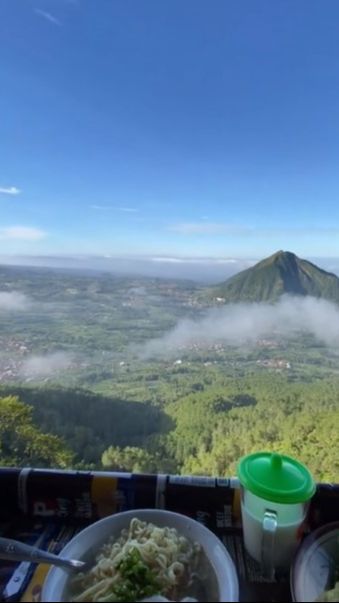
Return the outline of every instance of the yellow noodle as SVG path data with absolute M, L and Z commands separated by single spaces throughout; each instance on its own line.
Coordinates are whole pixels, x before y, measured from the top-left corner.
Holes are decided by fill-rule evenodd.
M 81 593 L 72 599 L 74 602 L 85 601 L 92 602 L 107 599 L 114 589 L 114 585 L 123 585 L 123 579 L 118 569 L 118 565 L 132 549 L 137 549 L 143 561 L 153 572 L 161 587 L 161 594 L 168 596 L 172 595 L 183 587 L 189 585 L 192 579 L 192 575 L 196 569 L 200 552 L 200 547 L 197 543 L 193 543 L 178 533 L 176 529 L 166 527 L 160 528 L 133 518 L 130 523 L 129 528 L 122 530 L 120 537 L 114 542 L 109 542 L 103 546 L 96 558 L 96 564 L 88 573 L 83 575 L 80 583 Z

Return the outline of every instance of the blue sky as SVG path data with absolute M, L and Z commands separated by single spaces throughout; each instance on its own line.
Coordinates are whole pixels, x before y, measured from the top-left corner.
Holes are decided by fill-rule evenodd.
M 307 257 L 339 256 L 339 3 L 335 0 L 282 0 L 212 0 L 141 0 L 1 0 L 0 5 L 0 253 L 28 255 L 63 254 L 259 258 L 282 248 Z

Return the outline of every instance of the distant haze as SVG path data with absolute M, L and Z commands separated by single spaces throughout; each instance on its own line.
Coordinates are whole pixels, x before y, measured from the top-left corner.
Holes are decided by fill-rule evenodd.
M 309 332 L 322 342 L 330 346 L 339 347 L 339 307 L 328 301 L 311 297 L 300 297 L 284 296 L 277 304 L 259 303 L 248 303 L 230 304 L 222 307 L 209 310 L 203 318 L 196 321 L 186 319 L 179 321 L 175 328 L 162 337 L 149 342 L 143 347 L 142 355 L 148 357 L 155 355 L 165 356 L 177 352 L 184 347 L 195 344 L 204 345 L 210 345 L 221 342 L 232 345 L 238 345 L 246 343 L 254 343 L 257 339 L 277 333 L 283 337 L 290 337 L 301 331 Z
M 223 281 L 244 269 L 253 266 L 260 258 L 242 258 L 222 257 L 218 258 L 210 257 L 171 257 L 165 256 L 145 257 L 73 256 L 0 256 L 0 264 L 73 269 L 80 270 L 94 270 L 102 272 L 109 272 L 123 276 L 137 276 L 188 279 L 207 284 L 216 283 Z M 313 258 L 307 258 L 326 270 L 339 274 L 339 258 Z

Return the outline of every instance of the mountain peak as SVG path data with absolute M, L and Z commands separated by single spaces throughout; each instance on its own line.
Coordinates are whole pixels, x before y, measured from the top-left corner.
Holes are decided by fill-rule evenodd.
M 333 274 L 326 272 L 308 261 L 301 259 L 292 252 L 280 250 L 262 260 L 252 267 L 239 273 L 220 285 L 213 288 L 215 297 L 221 297 L 230 302 L 249 301 L 276 301 L 282 294 L 301 295 L 310 295 L 328 299 L 339 303 L 339 278 Z
M 269 257 L 275 258 L 273 257 L 279 257 L 285 254 L 289 254 L 292 253 L 287 251 L 285 252 L 284 250 L 280 250 L 276 252 Z
M 262 261 L 275 261 L 281 259 L 298 259 L 296 255 L 292 252 L 288 251 L 279 250 L 267 258 Z

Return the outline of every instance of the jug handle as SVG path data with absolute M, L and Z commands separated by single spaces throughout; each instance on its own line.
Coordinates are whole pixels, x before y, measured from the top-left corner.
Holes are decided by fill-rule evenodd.
M 263 532 L 261 556 L 261 562 L 263 574 L 265 578 L 272 580 L 274 577 L 274 548 L 276 532 L 278 523 L 277 520 L 277 516 L 276 512 L 272 510 L 266 509 L 264 514 L 263 525 Z

